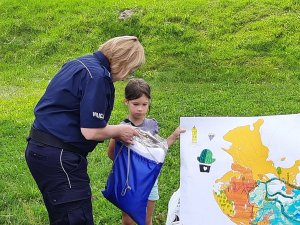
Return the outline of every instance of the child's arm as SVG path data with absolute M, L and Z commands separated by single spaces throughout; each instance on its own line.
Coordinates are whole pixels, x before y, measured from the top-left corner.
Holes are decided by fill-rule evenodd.
M 108 157 L 112 160 L 114 160 L 114 155 L 115 143 L 116 145 L 115 139 L 110 139 L 110 141 L 108 147 L 108 152 L 107 150 Z
M 185 132 L 187 130 L 183 129 L 179 128 L 181 127 L 177 127 L 173 133 L 167 138 L 167 144 L 169 148 L 180 136 L 180 134 Z

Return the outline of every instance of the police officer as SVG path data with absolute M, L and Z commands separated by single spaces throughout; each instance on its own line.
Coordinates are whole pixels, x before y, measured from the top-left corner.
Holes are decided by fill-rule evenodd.
M 108 123 L 114 103 L 115 91 L 113 82 L 125 79 L 145 61 L 144 49 L 136 36 L 122 36 L 113 38 L 102 44 L 97 52 L 67 62 L 50 82 L 44 94 L 37 104 L 34 110 L 35 119 L 29 135 L 25 156 L 29 169 L 41 192 L 48 212 L 50 224 L 57 225 L 93 225 L 90 181 L 87 171 L 87 161 L 86 157 L 96 146 L 100 142 L 106 139 L 113 138 L 119 139 L 128 144 L 132 143 L 133 136 L 138 135 L 137 131 L 128 125 L 109 125 Z

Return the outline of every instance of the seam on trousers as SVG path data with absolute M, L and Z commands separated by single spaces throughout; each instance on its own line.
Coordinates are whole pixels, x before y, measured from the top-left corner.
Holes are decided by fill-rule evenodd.
M 61 167 L 64 172 L 65 173 L 69 184 L 69 188 L 71 189 L 72 188 L 70 180 L 68 174 L 65 170 L 62 163 L 62 155 L 64 150 L 62 148 L 60 155 L 60 161 Z

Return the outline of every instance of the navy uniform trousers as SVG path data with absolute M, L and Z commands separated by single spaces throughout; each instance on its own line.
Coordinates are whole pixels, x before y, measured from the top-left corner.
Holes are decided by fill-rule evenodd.
M 61 149 L 42 144 L 33 140 L 29 140 L 25 153 L 25 157 L 31 173 L 37 184 L 42 194 L 44 202 L 48 212 L 50 223 L 52 225 L 94 225 L 92 209 L 90 182 L 87 172 L 87 161 L 84 156 Z

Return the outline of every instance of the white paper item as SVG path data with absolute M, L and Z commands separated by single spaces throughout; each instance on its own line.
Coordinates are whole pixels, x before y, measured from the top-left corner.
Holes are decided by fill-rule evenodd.
M 237 224 L 300 225 L 300 210 L 299 206 L 300 188 L 300 114 L 288 115 L 259 116 L 251 117 L 181 117 L 179 125 L 187 130 L 180 137 L 180 186 L 181 190 L 180 201 L 180 222 L 185 225 L 232 225 Z

